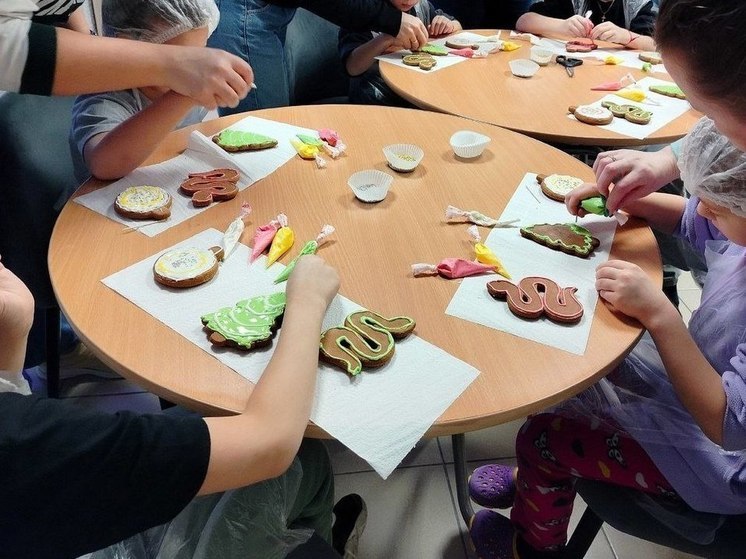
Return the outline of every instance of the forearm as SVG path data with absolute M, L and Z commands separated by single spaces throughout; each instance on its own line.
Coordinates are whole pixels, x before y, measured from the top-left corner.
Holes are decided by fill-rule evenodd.
M 388 35 L 382 34 L 356 48 L 348 57 L 346 63 L 346 67 L 347 73 L 351 76 L 356 76 L 361 74 L 368 70 L 375 61 L 375 57 L 384 53 L 389 46 L 393 44 L 394 38 Z
M 632 33 L 632 40 L 625 44 L 625 48 L 638 50 L 649 51 L 656 51 L 656 45 L 654 39 L 651 37 Z
M 86 34 L 90 34 L 91 31 L 83 9 L 79 8 L 69 16 L 68 21 L 66 27 L 68 29 Z
M 536 13 L 528 12 L 519 17 L 516 23 L 516 31 L 528 32 L 540 35 L 564 35 L 565 33 L 562 20 L 541 15 Z
M 213 448 L 207 475 L 199 494 L 215 492 L 246 485 L 279 475 L 287 469 L 298 449 L 308 422 L 313 401 L 318 364 L 319 339 L 321 324 L 327 306 L 323 304 L 312 299 L 299 308 L 289 305 L 284 317 L 282 330 L 273 356 L 251 396 L 246 410 L 239 416 L 207 419 Z
M 27 343 L 27 335 L 17 339 L 4 339 L 2 344 L 0 344 L 0 371 L 7 371 L 11 373 L 20 372 L 23 368 Z
M 680 400 L 709 439 L 720 445 L 723 439 L 723 426 L 727 402 L 720 375 L 715 371 L 695 344 L 681 318 L 671 305 L 666 312 L 661 314 L 649 324 L 645 324 L 653 338 L 670 380 Z
M 195 106 L 193 101 L 173 92 L 167 92 L 145 109 L 120 124 L 113 130 L 103 135 L 101 139 L 94 138 L 86 145 L 84 159 L 92 175 L 100 180 L 113 180 L 128 174 L 142 164 L 169 132 L 173 130 L 189 111 Z
M 646 220 L 651 227 L 661 232 L 671 234 L 676 230 L 683 214 L 686 204 L 686 200 L 684 197 L 672 194 L 654 193 L 625 205 L 622 210 L 630 215 Z

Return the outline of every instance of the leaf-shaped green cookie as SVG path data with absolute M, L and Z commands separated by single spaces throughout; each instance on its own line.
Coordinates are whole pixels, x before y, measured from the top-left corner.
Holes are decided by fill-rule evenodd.
M 274 147 L 279 143 L 276 139 L 260 134 L 252 132 L 227 129 L 212 137 L 213 142 L 214 142 L 225 150 L 230 152 L 249 151 L 265 149 Z
M 214 312 L 202 316 L 201 320 L 207 330 L 211 332 L 209 338 L 214 345 L 225 345 L 247 349 L 268 344 L 278 327 L 285 308 L 286 298 L 284 293 L 279 292 L 274 294 L 260 296 L 238 302 L 234 307 L 226 307 Z

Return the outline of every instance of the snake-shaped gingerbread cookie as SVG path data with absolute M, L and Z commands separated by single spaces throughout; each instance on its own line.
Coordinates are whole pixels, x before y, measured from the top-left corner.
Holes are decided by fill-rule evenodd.
M 326 330 L 322 335 L 320 341 L 320 356 L 322 360 L 341 368 L 354 377 L 362 371 L 362 366 L 373 367 L 382 366 L 392 358 L 395 350 L 394 339 L 404 338 L 415 328 L 415 320 L 402 316 L 389 319 L 371 311 L 364 310 L 352 313 L 345 320 L 345 325 Z
M 633 123 L 644 125 L 649 123 L 652 117 L 652 113 L 634 105 L 627 104 L 621 105 L 608 101 L 602 102 L 602 107 L 609 109 L 615 117 L 623 118 Z
M 188 177 L 180 186 L 181 191 L 192 196 L 192 202 L 195 207 L 201 207 L 208 206 L 214 201 L 223 201 L 235 198 L 238 192 L 237 182 L 240 175 L 235 169 L 227 168 L 219 168 L 207 172 L 193 173 L 189 174 Z
M 510 311 L 517 316 L 524 318 L 535 319 L 545 314 L 550 320 L 561 323 L 577 323 L 583 315 L 583 308 L 575 295 L 577 287 L 568 287 L 560 288 L 556 282 L 547 278 L 535 276 L 530 276 L 522 279 L 517 285 L 507 280 L 497 280 L 487 283 L 487 290 L 494 299 L 506 300 Z

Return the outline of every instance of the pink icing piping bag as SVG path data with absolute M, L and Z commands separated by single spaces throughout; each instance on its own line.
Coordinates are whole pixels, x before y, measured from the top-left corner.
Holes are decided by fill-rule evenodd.
M 277 219 L 257 228 L 254 235 L 254 242 L 250 261 L 252 262 L 257 258 L 270 246 L 275 235 L 280 226 L 280 222 Z

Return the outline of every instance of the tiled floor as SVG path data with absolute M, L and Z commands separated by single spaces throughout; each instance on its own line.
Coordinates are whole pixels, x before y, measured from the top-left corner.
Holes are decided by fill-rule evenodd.
M 387 480 L 382 480 L 367 464 L 338 443 L 330 443 L 329 448 L 335 470 L 337 496 L 353 492 L 361 494 L 368 505 L 368 523 L 360 544 L 359 559 L 473 559 L 476 555 L 469 549 L 468 534 L 459 514 L 454 483 L 453 460 L 450 439 L 446 437 L 421 442 Z M 91 377 L 81 377 L 67 382 L 63 388 L 65 398 L 73 399 L 82 406 L 107 410 L 128 409 L 146 412 L 160 410 L 158 398 L 126 380 L 104 380 Z M 595 540 L 587 557 L 591 559 L 684 559 L 692 556 L 667 549 L 623 534 L 605 525 Z M 494 461 L 514 463 L 513 441 L 520 421 L 466 435 L 466 452 L 469 471 L 482 464 Z M 686 320 L 699 303 L 700 290 L 688 273 L 679 278 L 680 311 Z M 585 509 L 584 503 L 578 498 L 571 523 L 572 530 Z M 44 385 L 37 382 L 35 389 L 42 390 Z

